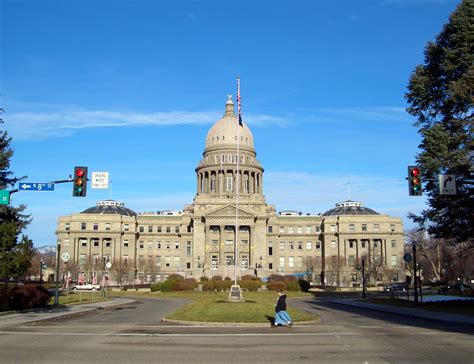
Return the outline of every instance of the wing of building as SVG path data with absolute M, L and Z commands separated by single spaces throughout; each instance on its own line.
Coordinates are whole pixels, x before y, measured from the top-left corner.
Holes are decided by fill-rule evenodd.
M 210 129 L 207 135 L 203 156 L 196 169 L 196 194 L 192 204 L 185 206 L 182 211 L 162 211 L 150 213 L 136 213 L 117 201 L 99 201 L 96 206 L 77 214 L 60 217 L 56 233 L 63 252 L 68 252 L 71 258 L 63 267 L 63 275 L 84 276 L 88 280 L 103 274 L 121 284 L 136 280 L 143 282 L 160 281 L 170 274 L 177 273 L 188 277 L 215 276 L 230 277 L 250 274 L 264 277 L 274 274 L 291 274 L 308 276 L 316 283 L 345 287 L 357 284 L 361 279 L 360 266 L 364 258 L 366 275 L 371 283 L 404 279 L 403 257 L 403 226 L 400 218 L 380 214 L 358 202 L 346 201 L 336 204 L 335 208 L 319 215 L 306 215 L 293 211 L 276 212 L 274 206 L 267 204 L 264 194 L 264 170 L 256 155 L 252 133 L 245 124 L 240 125 L 234 111 L 234 105 L 230 97 L 225 106 L 225 114 Z M 105 262 L 109 262 L 113 265 L 107 269 Z

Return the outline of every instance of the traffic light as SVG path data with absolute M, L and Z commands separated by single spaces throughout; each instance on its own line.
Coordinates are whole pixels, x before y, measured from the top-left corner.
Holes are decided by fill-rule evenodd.
M 87 186 L 87 167 L 74 167 L 73 188 L 73 196 L 76 197 L 84 197 L 86 196 Z
M 416 166 L 408 166 L 408 178 L 409 195 L 412 196 L 421 196 L 422 194 L 422 177 L 420 168 Z

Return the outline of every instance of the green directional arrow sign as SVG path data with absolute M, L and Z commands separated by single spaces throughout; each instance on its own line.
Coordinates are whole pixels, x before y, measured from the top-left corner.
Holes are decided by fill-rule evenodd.
M 0 190 L 0 205 L 8 205 L 10 202 L 10 191 L 6 190 Z

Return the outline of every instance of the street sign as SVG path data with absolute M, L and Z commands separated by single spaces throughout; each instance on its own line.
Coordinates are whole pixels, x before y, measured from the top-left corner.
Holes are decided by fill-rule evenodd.
M 10 191 L 6 190 L 0 190 L 0 205 L 8 205 L 10 201 Z
M 36 183 L 27 182 L 23 183 L 19 183 L 19 190 L 22 191 L 54 191 L 54 183 L 50 182 L 51 183 Z
M 456 182 L 455 175 L 439 175 L 439 194 L 442 195 L 457 195 Z
M 91 188 L 96 189 L 105 189 L 109 188 L 109 172 L 92 172 L 91 184 Z
M 405 255 L 404 253 L 403 260 L 408 263 L 412 260 L 412 255 L 408 253 L 406 253 Z

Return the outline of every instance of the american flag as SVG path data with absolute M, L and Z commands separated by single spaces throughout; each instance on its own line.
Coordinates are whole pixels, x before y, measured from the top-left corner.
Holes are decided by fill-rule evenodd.
M 240 78 L 237 78 L 237 95 L 238 111 L 239 125 L 242 126 L 243 126 L 243 123 L 241 113 L 241 104 L 240 87 Z

